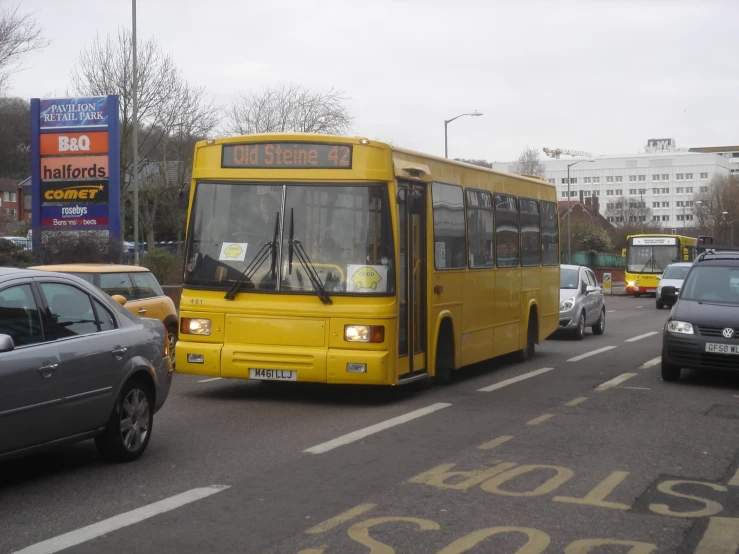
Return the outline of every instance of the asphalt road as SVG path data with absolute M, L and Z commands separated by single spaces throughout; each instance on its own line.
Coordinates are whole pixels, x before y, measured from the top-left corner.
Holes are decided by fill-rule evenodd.
M 659 376 L 661 329 L 669 312 L 655 310 L 653 298 L 610 297 L 606 334 L 575 341 L 561 338 L 545 341 L 531 360 L 521 365 L 504 359 L 467 369 L 450 386 L 388 389 L 263 384 L 177 375 L 169 400 L 157 417 L 149 450 L 138 462 L 126 465 L 105 465 L 90 442 L 0 465 L 0 551 L 92 553 L 109 552 L 298 553 L 302 554 L 516 552 L 523 554 L 560 551 L 567 554 L 666 553 L 734 554 L 739 548 L 739 373 L 688 373 L 680 383 L 664 383 Z

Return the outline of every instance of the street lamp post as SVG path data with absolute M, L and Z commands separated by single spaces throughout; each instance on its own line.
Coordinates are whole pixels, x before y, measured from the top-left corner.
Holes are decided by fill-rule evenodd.
M 466 116 L 482 116 L 483 114 L 475 110 L 474 112 L 461 114 L 453 118 L 444 121 L 444 130 L 445 152 L 444 154 L 445 158 L 448 158 L 448 143 L 447 136 L 448 138 L 447 128 L 449 123 L 461 117 Z
M 571 204 L 570 181 L 570 167 L 571 167 L 581 162 L 593 162 L 593 160 L 589 160 L 581 159 L 567 165 L 567 187 L 568 207 L 567 218 L 568 226 L 567 224 L 568 246 L 568 263 L 572 264 L 571 251 Z
M 139 262 L 138 212 L 139 208 L 139 163 L 138 140 L 138 122 L 137 57 L 136 9 L 136 0 L 132 0 L 132 109 L 132 131 L 133 153 L 133 196 L 134 210 L 133 214 L 134 222 L 134 262 L 137 266 Z
M 739 219 L 735 219 L 729 222 L 728 222 L 730 226 L 730 230 L 731 244 L 733 247 L 734 243 L 734 225 Z M 730 215 L 729 212 L 725 211 L 721 213 L 723 214 L 722 215 L 726 216 Z

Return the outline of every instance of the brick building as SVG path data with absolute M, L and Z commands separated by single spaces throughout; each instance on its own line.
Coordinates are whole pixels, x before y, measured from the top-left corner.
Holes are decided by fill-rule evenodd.
M 22 180 L 14 179 L 0 178 L 0 220 L 7 221 L 18 221 L 19 209 L 18 186 Z

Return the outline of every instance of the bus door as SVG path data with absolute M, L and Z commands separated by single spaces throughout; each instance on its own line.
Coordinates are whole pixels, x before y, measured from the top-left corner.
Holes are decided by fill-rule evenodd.
M 400 381 L 426 372 L 426 267 L 425 246 L 426 228 L 426 187 L 407 181 L 399 181 L 397 198 L 399 246 L 399 310 L 397 375 Z

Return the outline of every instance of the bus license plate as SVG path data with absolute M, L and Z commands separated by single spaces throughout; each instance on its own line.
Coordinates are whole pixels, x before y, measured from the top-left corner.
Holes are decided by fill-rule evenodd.
M 267 380 L 297 381 L 297 371 L 291 370 L 284 370 L 264 369 L 250 368 L 250 379 Z
M 739 345 L 728 344 L 714 343 L 706 343 L 706 352 L 714 353 L 729 354 L 739 355 Z

